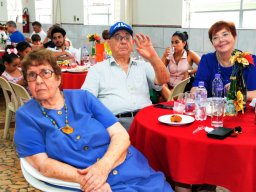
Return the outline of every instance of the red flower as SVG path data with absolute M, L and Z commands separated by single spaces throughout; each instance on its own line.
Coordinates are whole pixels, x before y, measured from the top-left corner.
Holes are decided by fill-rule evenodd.
M 254 61 L 252 55 L 250 54 L 246 55 L 248 54 L 244 55 L 244 58 L 247 59 L 250 64 L 254 65 Z

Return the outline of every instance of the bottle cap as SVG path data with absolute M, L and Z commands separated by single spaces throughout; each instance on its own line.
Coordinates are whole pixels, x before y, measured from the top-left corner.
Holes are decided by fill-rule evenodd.
M 216 73 L 215 76 L 215 78 L 220 78 L 220 74 L 218 73 Z
M 198 86 L 200 87 L 204 87 L 204 81 L 199 81 Z

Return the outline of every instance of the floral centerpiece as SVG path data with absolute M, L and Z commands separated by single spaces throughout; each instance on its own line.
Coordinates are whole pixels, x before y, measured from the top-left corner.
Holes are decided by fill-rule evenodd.
M 88 37 L 89 42 L 93 42 L 91 55 L 94 56 L 96 53 L 95 48 L 95 44 L 98 43 L 99 45 L 101 38 L 97 33 L 93 34 L 88 34 L 87 39 Z
M 234 115 L 238 112 L 240 111 L 243 113 L 246 106 L 247 92 L 246 84 L 245 83 L 244 79 L 243 72 L 245 68 L 249 67 L 250 64 L 254 65 L 254 63 L 253 58 L 251 54 L 247 52 L 242 52 L 238 50 L 234 50 L 230 59 L 230 61 L 233 65 L 232 72 L 230 79 L 231 80 L 230 87 L 230 88 L 227 94 L 227 101 L 226 114 L 229 115 Z

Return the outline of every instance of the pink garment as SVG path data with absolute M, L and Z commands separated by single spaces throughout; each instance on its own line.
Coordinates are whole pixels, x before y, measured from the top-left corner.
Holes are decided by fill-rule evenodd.
M 177 65 L 172 54 L 170 57 L 170 60 L 168 66 L 167 64 L 167 68 L 170 74 L 170 80 L 169 84 L 172 88 L 173 87 L 183 80 L 185 79 L 185 75 L 186 75 L 189 69 L 192 69 L 191 65 L 188 63 L 187 58 L 187 52 L 185 49 L 184 52 L 180 60 Z
M 16 83 L 22 79 L 23 79 L 23 78 L 22 74 L 20 77 L 15 77 L 11 76 L 8 72 L 4 71 L 1 76 L 2 76 L 7 79 L 7 80 L 11 82 Z

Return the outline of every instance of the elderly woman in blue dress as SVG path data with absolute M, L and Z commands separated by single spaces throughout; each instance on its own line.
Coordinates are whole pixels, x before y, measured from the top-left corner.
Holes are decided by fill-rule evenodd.
M 73 182 L 80 183 L 81 191 L 120 191 L 163 192 L 172 191 L 171 186 L 166 182 L 162 173 L 154 171 L 149 165 L 143 155 L 130 145 L 129 137 L 126 131 L 117 120 L 117 119 L 98 99 L 88 92 L 83 90 L 65 90 L 62 92 L 59 88 L 61 81 L 61 72 L 56 63 L 55 58 L 50 50 L 34 50 L 24 58 L 22 67 L 25 79 L 32 94 L 33 98 L 18 110 L 16 114 L 16 127 L 15 138 L 16 149 L 20 157 L 24 157 L 30 164 L 45 176 Z

